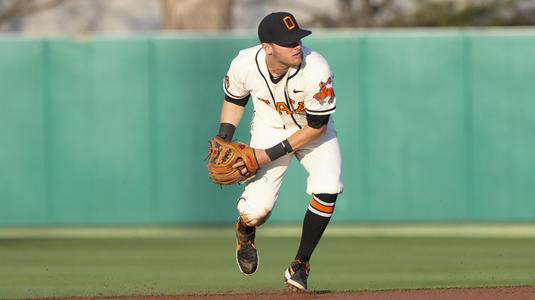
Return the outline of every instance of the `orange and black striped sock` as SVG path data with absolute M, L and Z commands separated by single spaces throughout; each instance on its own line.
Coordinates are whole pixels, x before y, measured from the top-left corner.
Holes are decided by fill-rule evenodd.
M 304 218 L 301 239 L 299 249 L 296 258 L 302 261 L 309 261 L 313 251 L 321 238 L 324 231 L 327 226 L 334 211 L 336 198 L 338 194 L 314 194 Z

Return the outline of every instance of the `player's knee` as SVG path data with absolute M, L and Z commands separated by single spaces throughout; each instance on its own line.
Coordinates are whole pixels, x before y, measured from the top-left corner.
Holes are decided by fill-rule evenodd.
M 244 198 L 240 198 L 237 206 L 240 216 L 242 220 L 247 226 L 251 226 L 256 227 L 261 225 L 266 222 L 269 217 L 271 213 L 270 209 L 263 207 L 253 207 L 247 204 L 247 202 Z
M 240 211 L 240 216 L 242 220 L 247 226 L 251 226 L 256 227 L 262 225 L 269 217 L 271 212 L 265 208 L 261 210 L 245 211 Z
M 307 185 L 307 193 L 310 194 L 321 195 L 325 195 L 319 197 L 325 197 L 327 200 L 334 197 L 334 201 L 336 200 L 336 196 L 343 191 L 344 187 L 342 182 L 337 178 L 328 178 L 320 180 L 316 178 L 309 178 Z
M 262 225 L 268 219 L 270 215 L 270 211 L 265 210 L 267 211 L 262 212 L 246 213 L 241 213 L 240 211 L 240 216 L 244 223 L 248 226 L 256 227 Z

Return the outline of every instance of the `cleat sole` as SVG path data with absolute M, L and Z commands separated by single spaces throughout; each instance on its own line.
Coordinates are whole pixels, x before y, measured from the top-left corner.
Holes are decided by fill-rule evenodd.
M 293 293 L 304 293 L 307 291 L 298 288 L 289 283 L 286 283 L 288 292 Z
M 306 291 L 305 287 L 295 281 L 294 282 L 291 278 L 291 275 L 289 271 L 289 269 L 286 269 L 284 277 L 284 281 L 287 286 L 288 291 L 296 293 L 301 293 L 306 292 Z
M 244 272 L 244 270 L 242 270 L 241 266 L 238 259 L 238 255 L 237 251 L 235 257 L 236 261 L 236 265 L 237 263 L 239 269 L 241 273 L 247 276 L 252 276 L 258 269 L 260 259 L 259 258 L 258 251 L 257 254 L 257 265 L 256 269 L 252 272 L 248 273 Z

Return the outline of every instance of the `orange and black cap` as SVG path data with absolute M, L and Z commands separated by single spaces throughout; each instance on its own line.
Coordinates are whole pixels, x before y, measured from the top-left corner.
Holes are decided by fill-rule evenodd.
M 287 12 L 275 12 L 266 16 L 260 23 L 258 29 L 258 34 L 260 42 L 265 43 L 274 43 L 278 45 L 290 45 L 311 34 L 311 31 L 300 28 L 294 16 Z

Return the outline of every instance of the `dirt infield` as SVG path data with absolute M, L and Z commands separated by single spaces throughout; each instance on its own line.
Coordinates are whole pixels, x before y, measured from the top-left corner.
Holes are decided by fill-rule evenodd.
M 512 287 L 490 288 L 460 288 L 438 289 L 412 290 L 374 291 L 352 292 L 334 292 L 324 291 L 299 294 L 291 293 L 244 294 L 189 295 L 169 296 L 150 296 L 128 297 L 110 297 L 88 298 L 81 297 L 61 298 L 55 299 L 74 299 L 78 300 L 95 299 L 148 300 L 198 300 L 202 299 L 215 300 L 241 300 L 252 299 L 265 300 L 278 299 L 282 300 L 293 299 L 346 300 L 352 299 L 365 300 L 448 300 L 454 299 L 473 300 L 482 300 L 535 299 L 535 286 L 533 287 Z

